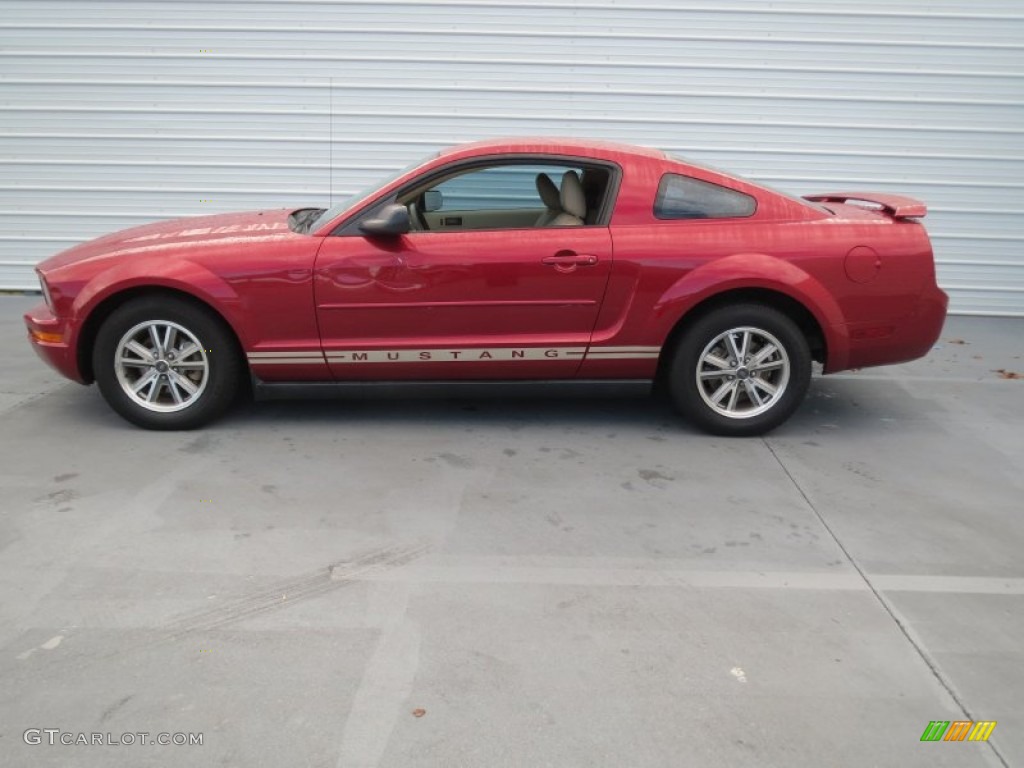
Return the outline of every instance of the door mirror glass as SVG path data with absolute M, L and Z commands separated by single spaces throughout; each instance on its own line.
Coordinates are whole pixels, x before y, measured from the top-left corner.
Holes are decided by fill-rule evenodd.
M 422 210 L 425 214 L 437 211 L 441 209 L 443 205 L 443 195 L 441 191 L 437 189 L 430 189 L 423 194 L 422 199 Z
M 408 233 L 411 227 L 408 209 L 402 204 L 392 204 L 386 206 L 376 213 L 377 215 L 364 221 L 359 224 L 359 229 L 364 233 L 371 236 L 396 236 Z

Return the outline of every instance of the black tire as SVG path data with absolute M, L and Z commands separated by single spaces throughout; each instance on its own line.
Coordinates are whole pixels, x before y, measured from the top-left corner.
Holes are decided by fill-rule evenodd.
M 750 303 L 725 306 L 712 310 L 695 321 L 680 338 L 668 370 L 668 386 L 674 405 L 688 420 L 707 432 L 727 436 L 751 436 L 764 434 L 786 421 L 804 399 L 810 382 L 812 362 L 807 340 L 796 324 L 785 314 L 768 306 Z M 735 353 L 742 351 L 746 339 L 747 355 L 742 361 Z
M 115 310 L 100 326 L 93 352 L 93 369 L 98 388 L 109 405 L 126 420 L 144 428 L 158 430 L 187 430 L 203 426 L 220 416 L 233 401 L 238 391 L 242 370 L 238 345 L 233 334 L 223 321 L 210 310 L 189 301 L 166 296 L 147 296 L 131 300 Z

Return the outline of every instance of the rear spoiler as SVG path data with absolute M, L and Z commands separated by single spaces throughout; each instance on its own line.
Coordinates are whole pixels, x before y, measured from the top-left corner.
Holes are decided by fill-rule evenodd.
M 850 201 L 859 201 L 879 206 L 888 214 L 894 218 L 924 218 L 927 213 L 927 206 L 922 202 L 913 198 L 899 195 L 879 193 L 843 192 L 805 196 L 804 199 L 814 202 L 825 203 L 829 202 L 838 203 L 846 203 Z

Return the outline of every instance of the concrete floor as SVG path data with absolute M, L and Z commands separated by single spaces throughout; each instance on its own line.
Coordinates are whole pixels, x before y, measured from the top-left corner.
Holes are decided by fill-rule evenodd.
M 21 766 L 615 766 L 1004 766 L 1024 763 L 1024 381 L 1001 378 L 993 369 L 1024 371 L 1024 321 L 952 318 L 931 357 L 913 364 L 816 379 L 803 410 L 768 439 L 728 440 L 699 435 L 654 400 L 307 402 L 250 404 L 203 432 L 164 434 L 135 430 L 108 410 L 95 389 L 63 382 L 33 356 L 19 324 L 29 298 L 0 297 L 0 473 L 0 765 Z M 82 733 L 203 732 L 203 746 L 48 746 L 23 743 L 29 727 Z M 998 720 L 990 743 L 920 743 L 930 720 Z

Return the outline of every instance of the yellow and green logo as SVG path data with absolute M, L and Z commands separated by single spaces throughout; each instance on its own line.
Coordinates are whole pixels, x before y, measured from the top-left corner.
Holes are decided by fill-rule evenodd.
M 944 741 L 987 741 L 996 725 L 997 721 L 930 721 L 919 741 L 925 742 Z

